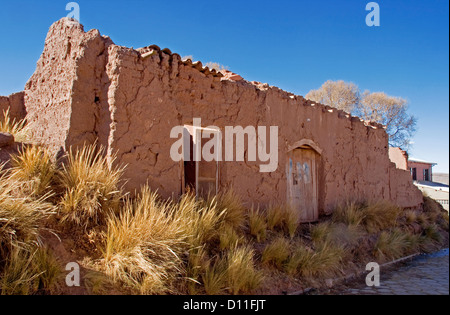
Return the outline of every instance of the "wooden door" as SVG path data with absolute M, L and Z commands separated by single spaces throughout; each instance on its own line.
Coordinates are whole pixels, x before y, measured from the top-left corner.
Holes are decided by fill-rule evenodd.
M 319 220 L 318 197 L 318 155 L 313 149 L 308 149 L 298 148 L 288 153 L 287 177 L 288 183 L 288 201 L 289 205 L 300 212 L 300 219 L 302 223 L 315 222 Z

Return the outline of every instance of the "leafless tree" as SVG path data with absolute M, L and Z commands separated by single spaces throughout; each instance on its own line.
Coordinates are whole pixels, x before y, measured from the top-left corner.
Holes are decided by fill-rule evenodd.
M 386 126 L 386 130 L 389 135 L 389 141 L 391 146 L 400 147 L 406 151 L 410 146 L 411 140 L 416 131 L 417 119 L 412 115 L 408 114 L 408 101 L 402 98 L 390 96 L 382 92 L 369 93 L 369 91 L 365 91 L 362 96 L 361 101 L 358 106 L 357 110 L 357 114 L 365 120 L 375 121 Z
M 405 99 L 398 97 L 393 97 L 381 92 L 372 93 L 368 91 L 361 93 L 357 85 L 342 81 L 332 81 L 328 80 L 319 89 L 310 91 L 306 96 L 307 99 L 343 110 L 353 114 L 359 116 L 365 120 L 377 122 L 386 126 L 386 130 L 389 135 L 390 146 L 400 147 L 405 150 L 409 149 L 412 138 L 416 131 L 417 119 L 412 115 L 408 114 L 408 103 Z
M 353 112 L 356 108 L 360 100 L 360 92 L 358 86 L 353 83 L 344 82 L 343 80 L 337 81 L 333 81 L 329 80 L 322 85 L 318 90 L 313 90 L 309 92 L 306 96 L 307 99 L 323 104 L 331 106 L 345 111 L 349 113 Z

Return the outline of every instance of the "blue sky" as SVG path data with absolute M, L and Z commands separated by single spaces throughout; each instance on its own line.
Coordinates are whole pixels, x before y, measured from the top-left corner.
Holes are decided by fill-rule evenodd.
M 328 79 L 336 80 L 340 79 L 357 83 L 362 90 L 383 91 L 391 95 L 406 98 L 410 105 L 410 112 L 418 118 L 418 130 L 410 155 L 439 163 L 434 171 L 449 172 L 449 0 L 378 0 L 381 10 L 381 26 L 369 28 L 365 23 L 367 0 L 268 1 L 262 0 L 195 1 L 109 0 L 80 0 L 80 19 L 86 30 L 97 28 L 117 44 L 135 48 L 155 44 L 183 55 L 193 55 L 196 60 L 219 62 L 247 79 L 268 83 L 297 94 L 304 95 L 312 89 L 318 88 Z M 53 22 L 67 15 L 65 8 L 68 1 L 24 0 L 10 1 L 0 0 L 0 95 L 7 95 L 21 90 L 35 69 L 36 62 L 41 54 L 48 29 Z

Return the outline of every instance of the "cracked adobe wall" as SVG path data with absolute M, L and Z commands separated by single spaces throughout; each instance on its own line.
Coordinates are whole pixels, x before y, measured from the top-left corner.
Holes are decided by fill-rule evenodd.
M 302 139 L 313 140 L 323 150 L 320 162 L 320 208 L 323 213 L 330 213 L 339 202 L 359 199 L 390 200 L 403 207 L 418 207 L 422 201 L 422 195 L 413 185 L 408 172 L 397 170 L 388 158 L 388 135 L 379 124 L 366 125 L 358 118 L 325 106 L 307 101 L 303 98 L 264 84 L 223 79 L 198 63 L 183 62 L 179 55 L 154 47 L 136 50 L 115 45 L 96 31 L 84 32 L 81 26 L 67 27 L 64 19 L 53 25 L 47 38 L 45 50 L 37 69 L 26 88 L 28 116 L 34 123 L 35 134 L 55 148 L 67 149 L 71 145 L 79 145 L 84 141 L 92 144 L 98 137 L 100 143 L 106 145 L 110 156 L 117 151 L 117 163 L 128 165 L 125 175 L 128 180 L 127 189 L 133 191 L 147 182 L 165 197 L 180 195 L 182 188 L 182 165 L 170 159 L 170 149 L 175 140 L 169 137 L 171 129 L 176 126 L 193 123 L 193 118 L 201 118 L 203 127 L 214 125 L 224 130 L 225 126 L 279 126 L 279 167 L 275 173 L 259 173 L 259 162 L 221 162 L 220 184 L 222 188 L 232 187 L 249 203 L 253 202 L 265 205 L 273 201 L 286 202 L 287 181 L 285 168 L 288 148 Z
M 108 79 L 105 75 L 104 69 L 107 61 L 107 47 L 113 43 L 109 38 L 100 36 L 99 32 L 95 30 L 85 33 L 82 26 L 67 19 L 63 19 L 52 25 L 46 38 L 44 50 L 37 64 L 37 69 L 25 86 L 25 102 L 27 110 L 27 119 L 32 131 L 32 136 L 36 141 L 47 144 L 54 153 L 66 151 L 70 146 L 78 146 L 84 143 L 93 143 L 98 137 L 100 143 L 106 145 L 108 141 L 101 136 L 108 132 L 103 126 L 108 130 L 109 118 L 107 99 Z
M 24 119 L 26 115 L 26 111 L 24 99 L 24 92 L 19 92 L 11 95 L 7 97 L 5 96 L 0 96 L 0 119 L 4 118 L 3 117 L 3 113 L 9 110 L 10 119 L 18 121 Z

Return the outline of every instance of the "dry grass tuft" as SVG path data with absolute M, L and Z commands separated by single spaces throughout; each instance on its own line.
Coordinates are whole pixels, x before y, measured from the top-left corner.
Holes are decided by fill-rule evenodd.
M 255 237 L 257 242 L 265 242 L 267 237 L 267 230 L 268 228 L 266 216 L 259 208 L 255 210 L 255 208 L 252 208 L 249 213 L 249 222 L 250 234 L 254 237 Z
M 208 265 L 210 261 L 207 253 L 204 246 L 190 249 L 187 260 L 186 274 L 185 285 L 187 290 L 190 295 L 195 295 L 199 293 L 199 289 L 201 284 L 199 281 L 201 276 L 204 272 L 205 269 Z
M 97 150 L 95 144 L 84 148 L 74 153 L 71 149 L 67 157 L 67 163 L 63 165 L 63 169 L 59 173 L 59 182 L 64 192 L 59 205 L 59 210 L 62 215 L 62 222 L 69 222 L 86 230 L 105 226 L 109 215 L 113 214 L 118 212 L 120 200 L 123 196 L 120 187 L 120 180 L 123 173 L 123 168 L 112 167 L 103 155 L 103 149 Z
M 333 215 L 333 223 L 342 223 L 349 226 L 364 226 L 369 233 L 377 233 L 383 230 L 393 228 L 397 226 L 397 221 L 401 213 L 401 208 L 398 207 L 386 201 L 382 201 L 378 202 L 367 203 L 366 205 L 354 203 L 348 203 L 347 205 L 338 207 Z
M 365 216 L 361 205 L 355 202 L 351 202 L 344 205 L 338 206 L 336 210 L 334 211 L 333 216 L 333 223 L 342 223 L 348 225 L 357 226 L 362 224 Z
M 242 229 L 245 225 L 247 211 L 243 204 L 242 200 L 233 189 L 230 189 L 225 192 L 221 193 L 217 196 L 210 196 L 206 202 L 207 207 L 215 206 L 219 212 L 224 212 L 223 220 L 224 224 L 229 225 L 235 229 L 238 230 Z
M 442 242 L 443 238 L 440 232 L 439 227 L 435 224 L 429 224 L 424 230 L 424 236 L 433 242 L 439 244 Z
M 29 146 L 25 148 L 17 155 L 12 157 L 12 162 L 13 170 L 12 168 L 11 178 L 22 183 L 21 190 L 24 196 L 29 195 L 35 197 L 40 197 L 52 192 L 52 186 L 56 183 L 54 183 L 57 170 L 55 163 L 52 162 L 49 152 L 44 148 L 36 146 Z
M 152 193 L 148 187 L 144 187 L 138 198 L 134 201 L 127 201 L 121 214 L 108 220 L 108 227 L 104 252 L 104 257 L 100 262 L 100 269 L 117 282 L 121 282 L 136 292 L 143 294 L 163 294 L 171 291 L 170 282 L 182 272 L 181 254 L 186 247 L 185 222 L 175 215 L 174 208 L 167 204 L 159 202 L 156 193 Z
M 220 250 L 225 250 L 245 243 L 245 238 L 236 231 L 232 226 L 228 225 L 224 225 L 218 230 L 220 242 Z
M 273 241 L 268 245 L 267 245 L 263 252 L 262 257 L 262 263 L 264 264 L 273 266 L 281 270 L 284 263 L 288 260 L 290 253 L 290 243 L 286 238 L 282 237 L 278 237 Z
M 204 289 L 207 295 L 218 295 L 226 293 L 227 279 L 227 274 L 228 276 L 227 269 L 226 260 L 222 259 L 217 259 L 215 262 L 209 261 L 202 276 L 202 278 Z
M 26 124 L 26 120 L 21 120 L 17 121 L 10 118 L 10 111 L 9 109 L 5 111 L 4 110 L 3 115 L 0 115 L 0 132 L 12 134 L 14 137 L 16 142 L 25 143 L 29 141 L 29 129 Z
M 273 231 L 276 227 L 282 229 L 284 225 L 284 217 L 285 219 L 284 212 L 284 207 L 281 205 L 272 205 L 268 207 L 267 212 L 267 223 L 269 230 Z
M 174 220 L 180 222 L 182 225 L 184 235 L 186 236 L 186 240 L 192 248 L 202 246 L 215 239 L 219 238 L 219 229 L 224 223 L 228 210 L 219 210 L 216 200 L 213 198 L 206 204 L 200 201 L 196 201 L 194 194 L 185 194 L 178 203 L 172 203 L 171 206 L 173 208 Z
M 369 233 L 376 233 L 383 230 L 393 228 L 397 226 L 397 221 L 402 211 L 400 207 L 391 204 L 387 202 L 381 201 L 382 202 L 371 203 L 364 208 L 364 219 L 363 223 Z
M 383 231 L 379 236 L 374 249 L 374 254 L 377 258 L 385 260 L 394 260 L 402 257 L 405 255 L 410 254 L 418 250 L 419 244 L 419 237 L 399 229 L 395 229 L 391 231 Z
M 0 275 L 0 291 L 1 295 L 31 295 L 39 292 L 49 294 L 55 289 L 62 273 L 61 267 L 51 252 L 46 248 L 39 248 L 34 250 L 15 247 L 8 257 L 3 271 Z
M 295 237 L 297 230 L 299 226 L 300 218 L 300 213 L 296 210 L 286 205 L 278 204 L 278 205 L 270 205 L 266 211 L 267 215 L 267 221 L 268 229 L 272 231 L 278 230 L 283 231 L 292 239 Z
M 317 277 L 321 277 L 332 276 L 338 273 L 342 264 L 342 262 L 346 255 L 346 251 L 343 247 L 335 245 L 327 241 L 322 243 L 315 251 L 307 246 L 300 242 L 296 244 L 292 255 L 286 265 L 286 269 L 287 273 L 293 275 L 298 274 L 308 278 Z
M 416 223 L 418 220 L 418 214 L 417 212 L 412 210 L 409 210 L 405 212 L 405 217 L 407 225 L 408 224 Z
M 361 238 L 365 236 L 363 229 L 359 226 L 355 225 L 347 225 L 340 223 L 325 222 L 317 225 L 311 229 L 311 237 L 313 242 L 317 247 L 324 243 L 329 242 L 337 246 L 341 246 L 347 249 L 355 248 L 358 244 Z
M 45 202 L 45 198 L 34 200 L 22 197 L 16 197 L 15 194 L 20 188 L 23 183 L 11 179 L 5 174 L 0 174 L 0 260 L 5 259 L 14 248 L 25 247 L 32 245 L 38 244 L 41 225 L 41 221 L 50 215 L 54 208 L 49 204 Z
M 263 280 L 263 276 L 261 272 L 256 269 L 254 258 L 255 253 L 253 248 L 248 245 L 244 246 L 238 247 L 232 249 L 227 252 L 226 257 L 228 285 L 230 292 L 235 295 L 240 294 L 249 294 L 258 288 L 261 284 Z
M 287 206 L 284 213 L 285 217 L 284 222 L 285 220 L 285 226 L 290 238 L 292 239 L 295 237 L 300 221 L 300 214 L 296 209 Z

